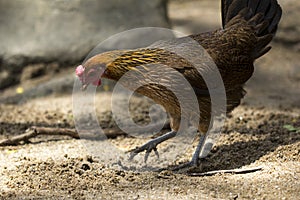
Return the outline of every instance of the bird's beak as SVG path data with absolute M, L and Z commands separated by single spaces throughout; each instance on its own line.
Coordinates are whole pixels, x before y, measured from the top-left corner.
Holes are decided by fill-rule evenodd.
M 83 84 L 81 88 L 82 91 L 85 91 L 87 89 L 88 85 L 89 84 Z

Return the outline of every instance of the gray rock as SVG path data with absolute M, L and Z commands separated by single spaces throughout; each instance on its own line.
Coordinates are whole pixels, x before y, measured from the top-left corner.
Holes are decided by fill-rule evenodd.
M 24 65 L 32 63 L 57 62 L 58 63 L 73 63 L 78 62 L 84 58 L 88 52 L 100 42 L 115 34 L 132 28 L 153 26 L 158 27 L 169 27 L 166 9 L 166 0 L 76 0 L 40 0 L 36 1 L 26 0 L 0 0 L 0 35 L 1 39 L 0 48 L 0 70 L 1 78 L 4 77 L 9 81 L 13 75 L 17 81 L 21 77 L 20 73 Z M 148 45 L 154 41 L 170 37 L 169 33 L 152 31 L 150 37 L 148 32 L 143 32 L 119 38 L 122 40 L 107 43 L 105 49 L 124 48 L 126 47 Z M 10 84 L 5 82 L 3 78 L 0 84 L 0 89 Z

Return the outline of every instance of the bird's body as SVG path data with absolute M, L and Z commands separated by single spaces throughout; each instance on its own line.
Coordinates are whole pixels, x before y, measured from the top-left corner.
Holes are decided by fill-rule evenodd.
M 190 57 L 195 57 L 200 56 L 191 49 L 188 48 L 188 39 L 192 40 L 199 44 L 204 48 L 216 65 L 224 84 L 227 99 L 226 113 L 230 112 L 239 104 L 245 93 L 243 87 L 246 81 L 251 77 L 254 70 L 253 61 L 266 53 L 271 49 L 267 46 L 275 34 L 281 15 L 281 9 L 276 0 L 222 0 L 222 12 L 223 28 L 215 31 L 193 35 L 187 37 L 165 42 L 165 41 L 158 42 L 146 48 L 131 50 L 118 50 L 96 55 L 83 64 L 77 74 L 85 85 L 95 82 L 95 77 L 88 74 L 95 74 L 99 80 L 99 72 L 102 77 L 112 79 L 117 81 L 128 72 L 132 71 L 141 74 L 145 78 L 137 80 L 137 76 L 126 76 L 129 78 L 123 84 L 130 89 L 132 83 L 138 83 L 144 85 L 135 91 L 152 99 L 163 106 L 170 115 L 172 132 L 178 132 L 180 121 L 182 117 L 188 118 L 192 116 L 185 116 L 180 109 L 180 104 L 174 94 L 165 86 L 180 84 L 176 79 L 172 78 L 174 73 L 180 73 L 191 85 L 197 97 L 201 115 L 199 119 L 198 129 L 200 133 L 204 134 L 208 131 L 211 114 L 211 101 L 207 85 L 202 77 L 211 70 L 207 65 L 200 65 L 201 75 L 190 61 L 171 51 L 172 47 L 178 47 L 185 44 L 184 52 Z M 168 79 L 166 85 L 155 84 L 160 73 L 162 79 Z M 139 148 L 135 153 L 145 150 L 147 151 L 155 150 L 157 143 L 155 147 L 149 150 L 149 146 Z M 161 66 L 157 68 L 163 72 L 152 73 L 154 64 Z M 176 87 L 179 90 L 184 88 Z M 170 48 L 165 48 L 168 44 Z

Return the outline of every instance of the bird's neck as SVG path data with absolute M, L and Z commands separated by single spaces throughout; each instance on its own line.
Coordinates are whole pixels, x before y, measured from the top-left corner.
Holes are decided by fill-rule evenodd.
M 139 70 L 139 67 L 154 63 L 159 63 L 160 59 L 160 49 L 136 49 L 138 50 L 133 50 L 123 51 L 122 54 L 118 53 L 118 55 L 110 57 L 114 58 L 108 65 L 106 71 L 106 77 L 104 78 L 108 78 L 116 81 L 120 79 L 125 73 L 131 70 Z

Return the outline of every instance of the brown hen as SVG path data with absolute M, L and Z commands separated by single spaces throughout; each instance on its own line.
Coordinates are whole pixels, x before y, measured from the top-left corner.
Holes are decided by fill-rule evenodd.
M 185 119 L 187 124 L 191 119 L 196 120 L 196 126 L 201 136 L 200 141 L 189 165 L 197 165 L 199 160 L 199 155 L 203 148 L 206 135 L 209 131 L 211 127 L 210 123 L 212 115 L 211 100 L 210 96 L 212 91 L 208 90 L 208 85 L 203 77 L 210 74 L 213 69 L 208 63 L 210 57 L 216 65 L 224 85 L 226 96 L 226 113 L 230 112 L 239 104 L 245 93 L 243 89 L 243 85 L 252 75 L 254 69 L 253 64 L 256 59 L 267 53 L 270 49 L 268 45 L 276 33 L 277 27 L 281 17 L 282 11 L 276 0 L 222 0 L 222 29 L 167 41 L 160 41 L 148 47 L 131 50 L 119 50 L 107 52 L 93 56 L 76 69 L 76 73 L 82 82 L 84 88 L 90 84 L 101 85 L 101 77 L 119 81 L 126 73 L 126 80 L 121 82 L 126 88 L 133 89 L 138 86 L 137 92 L 146 96 L 152 99 L 163 106 L 170 116 L 172 131 L 150 141 L 144 145 L 133 150 L 131 154 L 131 158 L 142 151 L 146 151 L 145 160 L 146 161 L 150 152 L 154 150 L 157 154 L 157 145 L 166 140 L 175 136 L 179 130 L 181 120 Z M 186 112 L 182 110 L 178 98 L 175 94 L 176 92 L 184 94 L 184 90 L 189 90 L 182 86 L 182 82 L 177 78 L 176 73 L 180 73 L 188 81 L 196 95 L 201 115 L 197 114 L 192 109 Z M 202 46 L 210 56 L 205 56 L 204 52 L 201 56 L 191 44 L 191 40 Z M 199 58 L 200 62 L 197 67 L 187 59 L 180 55 L 178 55 L 183 52 L 189 58 Z M 170 91 L 173 85 L 176 91 Z M 183 96 L 188 101 L 189 96 Z M 179 53 L 175 53 L 177 48 Z

